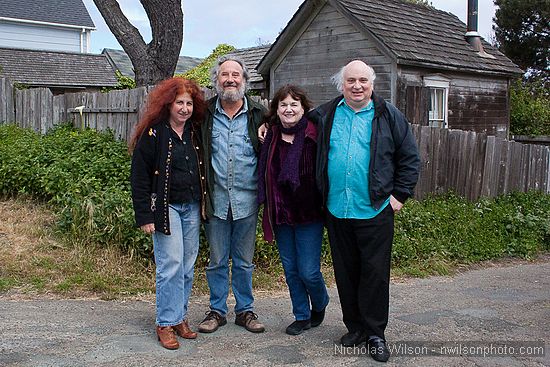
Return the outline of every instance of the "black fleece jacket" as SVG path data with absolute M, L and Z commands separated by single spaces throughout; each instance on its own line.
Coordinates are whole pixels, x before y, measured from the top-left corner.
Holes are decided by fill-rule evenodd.
M 380 208 L 384 201 L 392 194 L 402 204 L 412 195 L 418 178 L 420 161 L 417 146 L 409 124 L 404 115 L 395 107 L 373 93 L 372 98 L 374 103 L 375 113 L 372 125 L 372 135 L 370 151 L 370 166 L 368 175 L 369 193 L 372 205 L 376 209 Z M 337 105 L 343 99 L 342 95 L 309 112 L 308 117 L 319 125 L 318 145 L 316 171 L 316 181 L 323 198 L 324 206 L 327 200 L 329 185 L 329 180 L 327 172 L 331 130 Z

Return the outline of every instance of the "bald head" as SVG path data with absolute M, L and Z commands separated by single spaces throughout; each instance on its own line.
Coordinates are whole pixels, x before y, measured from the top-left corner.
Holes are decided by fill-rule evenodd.
M 375 78 L 374 70 L 364 62 L 360 60 L 353 60 L 343 67 L 340 72 L 333 78 L 342 93 L 347 104 L 356 111 L 358 111 L 367 106 L 371 99 L 373 87 L 373 82 Z

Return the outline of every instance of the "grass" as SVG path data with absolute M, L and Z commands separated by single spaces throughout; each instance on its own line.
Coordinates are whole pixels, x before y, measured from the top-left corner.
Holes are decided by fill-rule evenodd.
M 33 199 L 0 199 L 0 215 L 2 219 L 0 229 L 0 292 L 7 294 L 16 294 L 20 296 L 32 296 L 38 294 L 45 294 L 70 298 L 95 297 L 106 299 L 154 294 L 154 267 L 132 258 L 115 247 L 104 248 L 84 246 L 77 242 L 61 241 L 54 231 L 54 217 L 47 205 L 38 203 Z
M 154 265 L 138 258 L 132 257 L 115 245 L 106 247 L 85 245 L 75 240 L 71 241 L 55 232 L 55 218 L 53 212 L 48 206 L 35 200 L 20 197 L 16 199 L 0 199 L 0 291 L 0 296 L 15 298 L 30 298 L 38 296 L 73 298 L 125 299 L 129 298 L 154 299 L 155 291 Z M 506 264 L 530 260 L 504 257 L 499 259 L 482 262 L 462 262 L 434 256 L 426 259 L 419 259 L 414 263 L 404 263 L 392 268 L 392 279 L 398 281 L 408 277 L 423 277 L 436 274 L 441 275 L 450 275 L 473 267 Z M 257 294 L 287 293 L 287 289 L 281 265 L 277 259 L 255 269 L 253 283 Z M 208 289 L 203 261 L 196 268 L 193 295 L 208 295 Z M 334 286 L 334 278 L 331 263 L 322 263 L 322 271 L 328 286 Z M 544 250 L 542 258 L 549 259 L 549 254 Z
M 49 207 L 29 198 L 5 199 L 0 199 L 0 217 L 4 219 L 0 224 L 0 289 L 0 295 L 15 297 L 33 297 L 39 295 L 46 295 L 50 297 L 76 298 L 95 297 L 102 299 L 138 298 L 152 298 L 155 293 L 155 282 L 154 265 L 132 257 L 115 246 L 106 247 L 84 245 L 74 241 L 60 240 L 66 236 L 60 236 L 55 233 L 55 217 Z M 277 263 L 264 269 L 256 269 L 253 281 L 256 289 L 261 292 L 278 292 L 287 291 L 282 267 Z M 197 295 L 209 294 L 204 267 L 197 267 L 193 292 Z M 323 270 L 329 283 L 333 278 L 330 266 L 324 266 Z

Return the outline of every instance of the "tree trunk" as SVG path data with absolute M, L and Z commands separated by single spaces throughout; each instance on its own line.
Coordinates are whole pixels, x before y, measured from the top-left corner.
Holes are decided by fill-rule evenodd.
M 130 59 L 134 68 L 136 86 L 142 86 L 153 85 L 160 81 L 173 76 L 182 46 L 183 36 L 183 12 L 180 0 L 140 0 L 149 20 L 152 32 L 152 39 L 149 45 L 145 43 L 138 29 L 132 25 L 122 12 L 117 0 L 93 0 L 109 28 Z

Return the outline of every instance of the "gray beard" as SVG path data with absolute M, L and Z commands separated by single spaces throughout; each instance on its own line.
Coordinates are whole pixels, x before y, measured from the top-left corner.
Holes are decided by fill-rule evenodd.
M 235 91 L 227 91 L 223 89 L 225 88 L 218 86 L 220 85 L 216 85 L 216 91 L 220 99 L 226 101 L 232 102 L 236 102 L 243 99 L 245 94 L 245 87 L 246 87 L 244 83 L 242 83 L 240 87 Z

